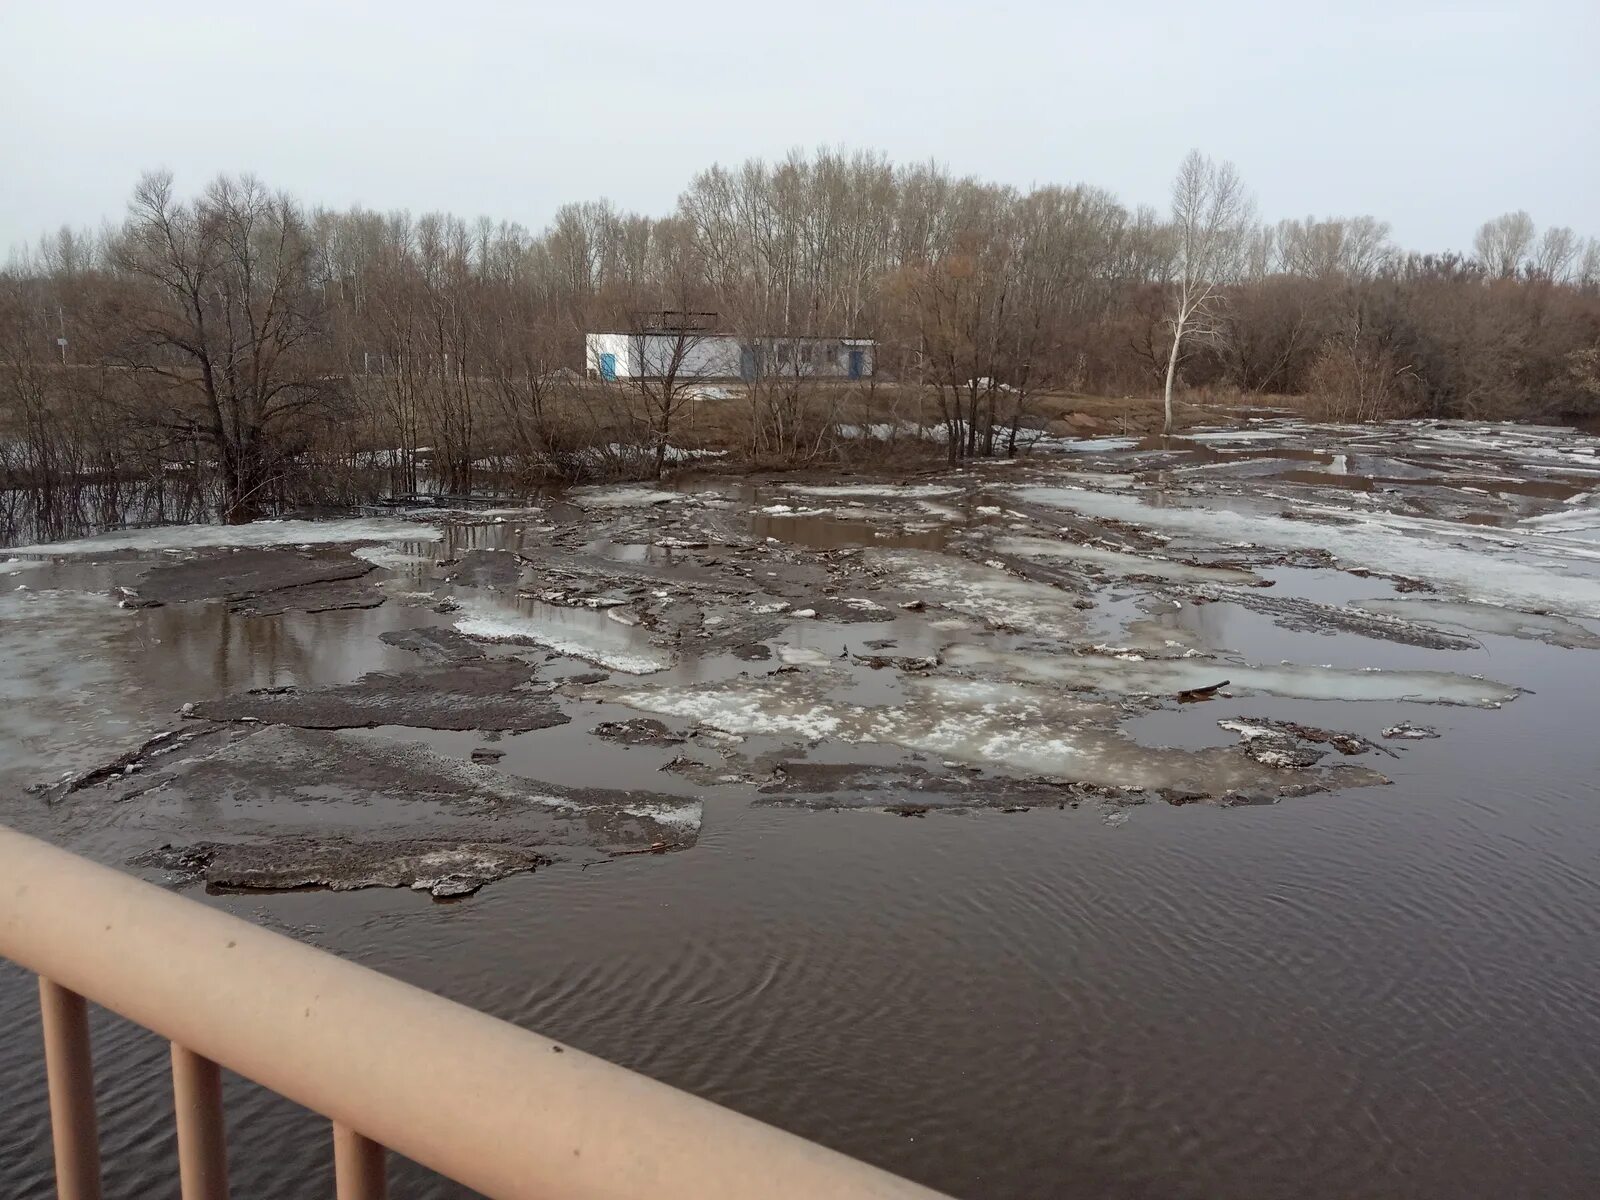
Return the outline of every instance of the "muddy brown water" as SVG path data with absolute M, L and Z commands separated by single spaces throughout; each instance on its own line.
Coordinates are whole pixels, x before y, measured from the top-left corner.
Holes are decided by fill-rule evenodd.
M 640 716 L 622 705 L 563 699 L 571 724 L 487 740 L 475 731 L 378 728 L 351 736 L 411 740 L 462 758 L 486 743 L 505 752 L 502 769 L 564 786 L 642 789 L 704 799 L 704 821 L 692 850 L 516 874 L 448 906 L 404 890 L 191 896 L 958 1195 L 978 1197 L 1589 1196 L 1600 1173 L 1600 800 L 1592 682 L 1597 654 L 1474 631 L 1481 648 L 1449 651 L 1281 625 L 1240 603 L 1177 604 L 1139 581 L 1094 577 L 1085 640 L 1114 637 L 1156 608 L 1155 626 L 1257 662 L 1477 673 L 1532 689 L 1500 709 L 1241 695 L 1129 717 L 1125 730 L 1142 745 L 1199 748 L 1229 744 L 1218 719 L 1266 716 L 1378 736 L 1400 720 L 1440 731 L 1371 763 L 1394 783 L 1236 807 L 1165 803 L 899 815 L 770 805 L 746 787 L 708 787 L 662 769 L 680 746 L 621 746 L 588 733 L 598 721 Z M 94 605 L 115 564 L 69 561 L 0 577 L 0 586 L 62 593 L 49 612 L 5 611 L 33 648 L 8 651 L 0 762 L 15 825 L 120 865 L 144 837 L 133 808 L 43 803 L 25 784 L 103 759 L 181 703 L 267 685 L 344 683 L 366 672 L 417 669 L 417 655 L 379 640 L 381 633 L 454 619 L 398 598 L 409 588 L 469 597 L 402 567 L 382 608 L 248 618 L 213 602 L 108 614 Z M 176 1178 L 165 1047 L 154 1037 L 98 1012 L 94 1032 L 109 1197 L 171 1192 Z M 907 504 L 902 521 L 760 515 L 772 489 L 726 488 L 738 528 L 810 553 L 888 546 L 954 554 L 991 523 L 1010 476 L 995 469 L 932 530 Z M 240 1079 L 226 1086 L 234 1194 L 270 1198 L 331 1193 L 326 1124 Z M 0 966 L 0 1072 L 9 1102 L 0 1118 L 0 1193 L 21 1198 L 53 1194 L 32 979 Z M 905 656 L 980 634 L 931 630 L 923 613 L 880 624 L 791 623 L 770 640 L 833 656 L 868 639 L 893 637 Z M 1273 590 L 1335 605 L 1395 594 L 1391 581 L 1314 566 L 1259 563 Z M 443 540 L 392 547 L 430 561 L 509 542 L 526 523 L 445 523 Z M 641 650 L 650 639 L 594 612 L 502 597 L 500 604 Z M 716 650 L 629 685 L 716 687 L 753 666 Z M 619 563 L 665 563 L 637 534 L 651 520 L 630 511 L 603 547 Z M 895 671 L 850 669 L 845 690 L 853 702 L 895 704 L 902 695 Z M 895 747 L 827 741 L 806 752 L 818 762 L 902 763 Z M 467 1193 L 409 1164 L 394 1163 L 396 1196 L 456 1197 Z M 1271 481 L 1321 504 L 1351 504 L 1353 488 L 1298 477 Z M 1075 461 L 1014 467 L 1036 483 L 1086 469 Z M 1330 447 L 1302 432 L 1285 465 Z M 1237 506 L 1227 483 L 1186 501 Z M 560 658 L 540 666 L 547 678 L 592 670 Z M 558 518 L 583 525 L 617 517 L 574 511 Z M 1193 460 L 1214 465 L 1226 449 L 1209 444 Z M 1575 556 L 1562 568 L 1582 577 L 1596 569 Z M 688 574 L 710 569 L 672 550 Z M 751 737 L 751 753 L 784 740 Z

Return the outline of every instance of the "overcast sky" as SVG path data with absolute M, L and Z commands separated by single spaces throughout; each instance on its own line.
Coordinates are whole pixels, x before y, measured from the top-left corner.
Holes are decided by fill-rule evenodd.
M 1188 147 L 1237 162 L 1265 217 L 1370 213 L 1391 221 L 1401 244 L 1418 249 L 1466 248 L 1482 220 L 1511 208 L 1600 237 L 1600 0 L 1537 0 L 1491 4 L 1348 0 L 1335 4 L 1201 2 L 794 2 L 488 4 L 475 0 L 257 4 L 0 0 L 0 253 L 55 227 L 117 220 L 140 171 L 165 165 L 190 192 L 219 171 L 251 170 L 313 204 L 491 215 L 539 229 L 562 202 L 605 197 L 624 207 L 663 214 L 698 168 L 824 144 L 883 150 L 896 160 L 935 159 L 957 172 L 1015 184 L 1090 182 L 1131 203 L 1166 204 L 1168 181 Z

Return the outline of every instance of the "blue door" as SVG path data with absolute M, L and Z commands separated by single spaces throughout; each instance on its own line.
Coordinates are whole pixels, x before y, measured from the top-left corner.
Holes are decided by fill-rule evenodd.
M 612 381 L 616 380 L 616 355 L 612 353 L 601 353 L 600 358 L 600 373 L 603 380 Z
M 855 380 L 860 379 L 864 373 L 865 356 L 863 350 L 853 349 L 849 351 L 848 371 L 850 379 Z

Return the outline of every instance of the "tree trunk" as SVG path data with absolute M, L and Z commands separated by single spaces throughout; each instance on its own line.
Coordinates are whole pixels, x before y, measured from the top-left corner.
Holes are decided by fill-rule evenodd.
M 1181 320 L 1174 323 L 1173 338 L 1166 371 L 1164 393 L 1164 417 L 1163 436 L 1170 436 L 1173 431 L 1173 391 L 1176 368 L 1183 331 L 1183 324 Z

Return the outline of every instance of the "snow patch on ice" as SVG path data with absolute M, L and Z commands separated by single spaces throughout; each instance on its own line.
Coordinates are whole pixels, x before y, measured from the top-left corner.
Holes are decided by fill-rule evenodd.
M 1002 769 L 1009 773 L 1136 788 L 1177 787 L 1219 793 L 1234 789 L 1280 789 L 1282 773 L 1244 757 L 1235 747 L 1193 751 L 1140 746 L 1114 727 L 1117 709 L 1047 689 L 1007 682 L 911 676 L 903 680 L 904 702 L 872 707 L 829 698 L 826 676 L 791 674 L 733 681 L 719 687 L 590 688 L 585 695 L 657 715 L 687 718 L 728 733 L 889 744 L 955 761 Z M 1375 776 L 1344 776 L 1349 783 L 1378 782 Z
M 1017 578 L 1004 570 L 939 553 L 907 550 L 871 552 L 868 560 L 892 585 L 909 591 L 927 603 L 990 623 L 1062 638 L 1077 637 L 1084 629 L 1082 613 L 1075 607 L 1073 594 L 1046 584 Z
M 699 829 L 703 820 L 703 804 L 699 801 L 692 801 L 684 804 L 671 806 L 659 804 L 624 807 L 622 811 L 628 815 L 649 819 L 663 825 L 688 829 Z
M 430 557 L 418 556 L 390 546 L 360 546 L 351 551 L 354 556 L 381 568 L 396 571 L 405 571 L 431 567 L 434 560 Z
M 531 644 L 624 673 L 642 675 L 669 669 L 676 662 L 672 653 L 630 638 L 626 643 L 606 636 L 605 631 L 612 628 L 621 636 L 627 628 L 598 615 L 595 619 L 603 624 L 570 622 L 515 613 L 481 601 L 469 600 L 464 603 L 454 623 L 458 632 L 481 640 Z
M 810 647 L 787 645 L 778 645 L 776 649 L 780 659 L 785 665 L 817 667 L 829 667 L 833 665 L 833 659 L 823 651 Z

